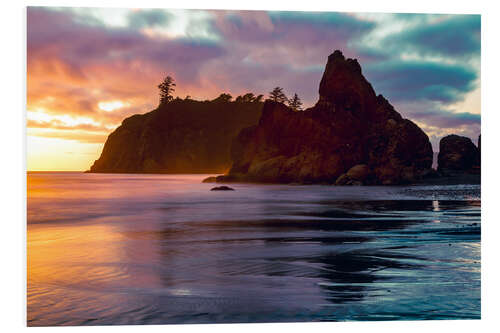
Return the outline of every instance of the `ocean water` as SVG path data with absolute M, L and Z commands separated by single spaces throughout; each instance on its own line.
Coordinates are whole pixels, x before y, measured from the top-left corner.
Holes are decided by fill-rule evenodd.
M 215 185 L 200 183 L 206 175 L 137 175 L 69 173 L 28 173 L 27 276 L 27 317 L 29 326 L 74 325 L 218 323 L 452 319 L 480 319 L 480 244 L 481 230 L 479 185 L 391 187 L 353 187 L 231 184 L 235 191 L 209 191 Z

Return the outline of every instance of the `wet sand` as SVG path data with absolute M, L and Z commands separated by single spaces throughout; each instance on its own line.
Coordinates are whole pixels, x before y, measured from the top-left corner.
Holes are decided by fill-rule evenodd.
M 127 175 L 68 173 L 36 173 L 28 175 L 28 326 L 199 323 L 332 321 L 362 320 L 480 319 L 480 268 L 481 212 L 480 189 L 479 185 L 368 187 L 352 187 L 231 184 L 235 191 L 209 191 L 214 185 L 200 183 L 208 175 Z

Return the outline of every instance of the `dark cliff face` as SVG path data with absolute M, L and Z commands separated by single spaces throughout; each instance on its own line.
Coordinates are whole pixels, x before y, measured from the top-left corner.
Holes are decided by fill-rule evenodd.
M 356 170 L 364 170 L 364 179 L 356 182 L 366 184 L 396 184 L 410 182 L 420 178 L 430 170 L 433 156 L 432 147 L 426 134 L 414 123 L 401 117 L 383 96 L 376 96 L 371 84 L 364 78 L 359 62 L 352 59 L 345 59 L 340 51 L 335 51 L 329 58 L 319 89 L 320 97 L 315 106 L 302 112 L 295 112 L 282 104 L 266 101 L 258 124 L 242 131 L 233 142 L 232 153 L 233 165 L 228 175 L 219 177 L 218 181 L 242 181 L 287 183 L 294 182 L 321 182 L 334 183 L 339 177 L 343 176 L 344 183 L 350 184 L 349 176 L 357 172 L 347 172 L 353 167 L 360 165 Z
M 150 112 L 142 115 L 134 115 L 124 120 L 121 126 L 109 135 L 99 159 L 95 161 L 89 172 L 131 173 L 225 173 L 231 165 L 230 152 L 231 141 L 243 128 L 256 124 L 260 117 L 263 103 L 257 102 L 198 101 L 177 99 Z

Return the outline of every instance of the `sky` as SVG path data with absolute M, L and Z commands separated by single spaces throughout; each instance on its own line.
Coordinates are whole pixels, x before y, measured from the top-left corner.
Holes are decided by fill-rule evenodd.
M 481 19 L 479 15 L 405 14 L 269 11 L 240 11 L 140 9 L 27 7 L 27 170 L 86 171 L 99 156 L 107 136 L 129 115 L 152 111 L 158 104 L 158 85 L 167 74 L 173 76 L 177 85 L 174 95 L 202 100 L 215 98 L 223 92 L 236 96 L 249 92 L 266 95 L 276 86 L 281 86 L 289 97 L 297 93 L 307 108 L 317 102 L 319 83 L 329 54 L 339 48 L 347 57 L 358 58 L 365 76 L 377 93 L 384 95 L 399 112 L 419 125 L 428 135 L 436 152 L 442 137 L 452 133 L 469 137 L 476 143 L 480 130 L 480 101 Z

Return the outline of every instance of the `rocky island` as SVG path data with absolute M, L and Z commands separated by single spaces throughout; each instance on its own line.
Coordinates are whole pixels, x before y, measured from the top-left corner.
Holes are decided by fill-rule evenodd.
M 197 173 L 226 174 L 206 178 L 203 182 L 216 183 L 244 182 L 355 185 L 389 185 L 419 183 L 480 183 L 480 149 L 468 138 L 455 135 L 446 136 L 441 140 L 437 171 L 432 169 L 433 151 L 428 136 L 411 120 L 403 118 L 382 94 L 377 96 L 372 86 L 363 75 L 361 67 L 356 59 L 345 58 L 341 51 L 337 50 L 329 56 L 319 87 L 319 99 L 313 107 L 300 111 L 284 104 L 269 99 L 262 103 L 262 95 L 245 94 L 232 101 L 231 95 L 223 94 L 210 102 L 176 98 L 148 113 L 129 117 L 108 137 L 100 157 L 90 168 L 89 172 L 122 173 Z
M 319 99 L 315 106 L 302 112 L 295 112 L 283 104 L 270 101 L 266 101 L 258 124 L 245 129 L 234 139 L 231 150 L 232 166 L 227 174 L 216 178 L 216 182 L 321 183 L 327 183 L 340 185 L 383 184 L 397 184 L 414 182 L 432 173 L 433 151 L 428 137 L 415 123 L 402 117 L 382 95 L 377 95 L 369 82 L 363 76 L 361 66 L 355 59 L 345 58 L 339 50 L 330 55 L 319 88 Z

